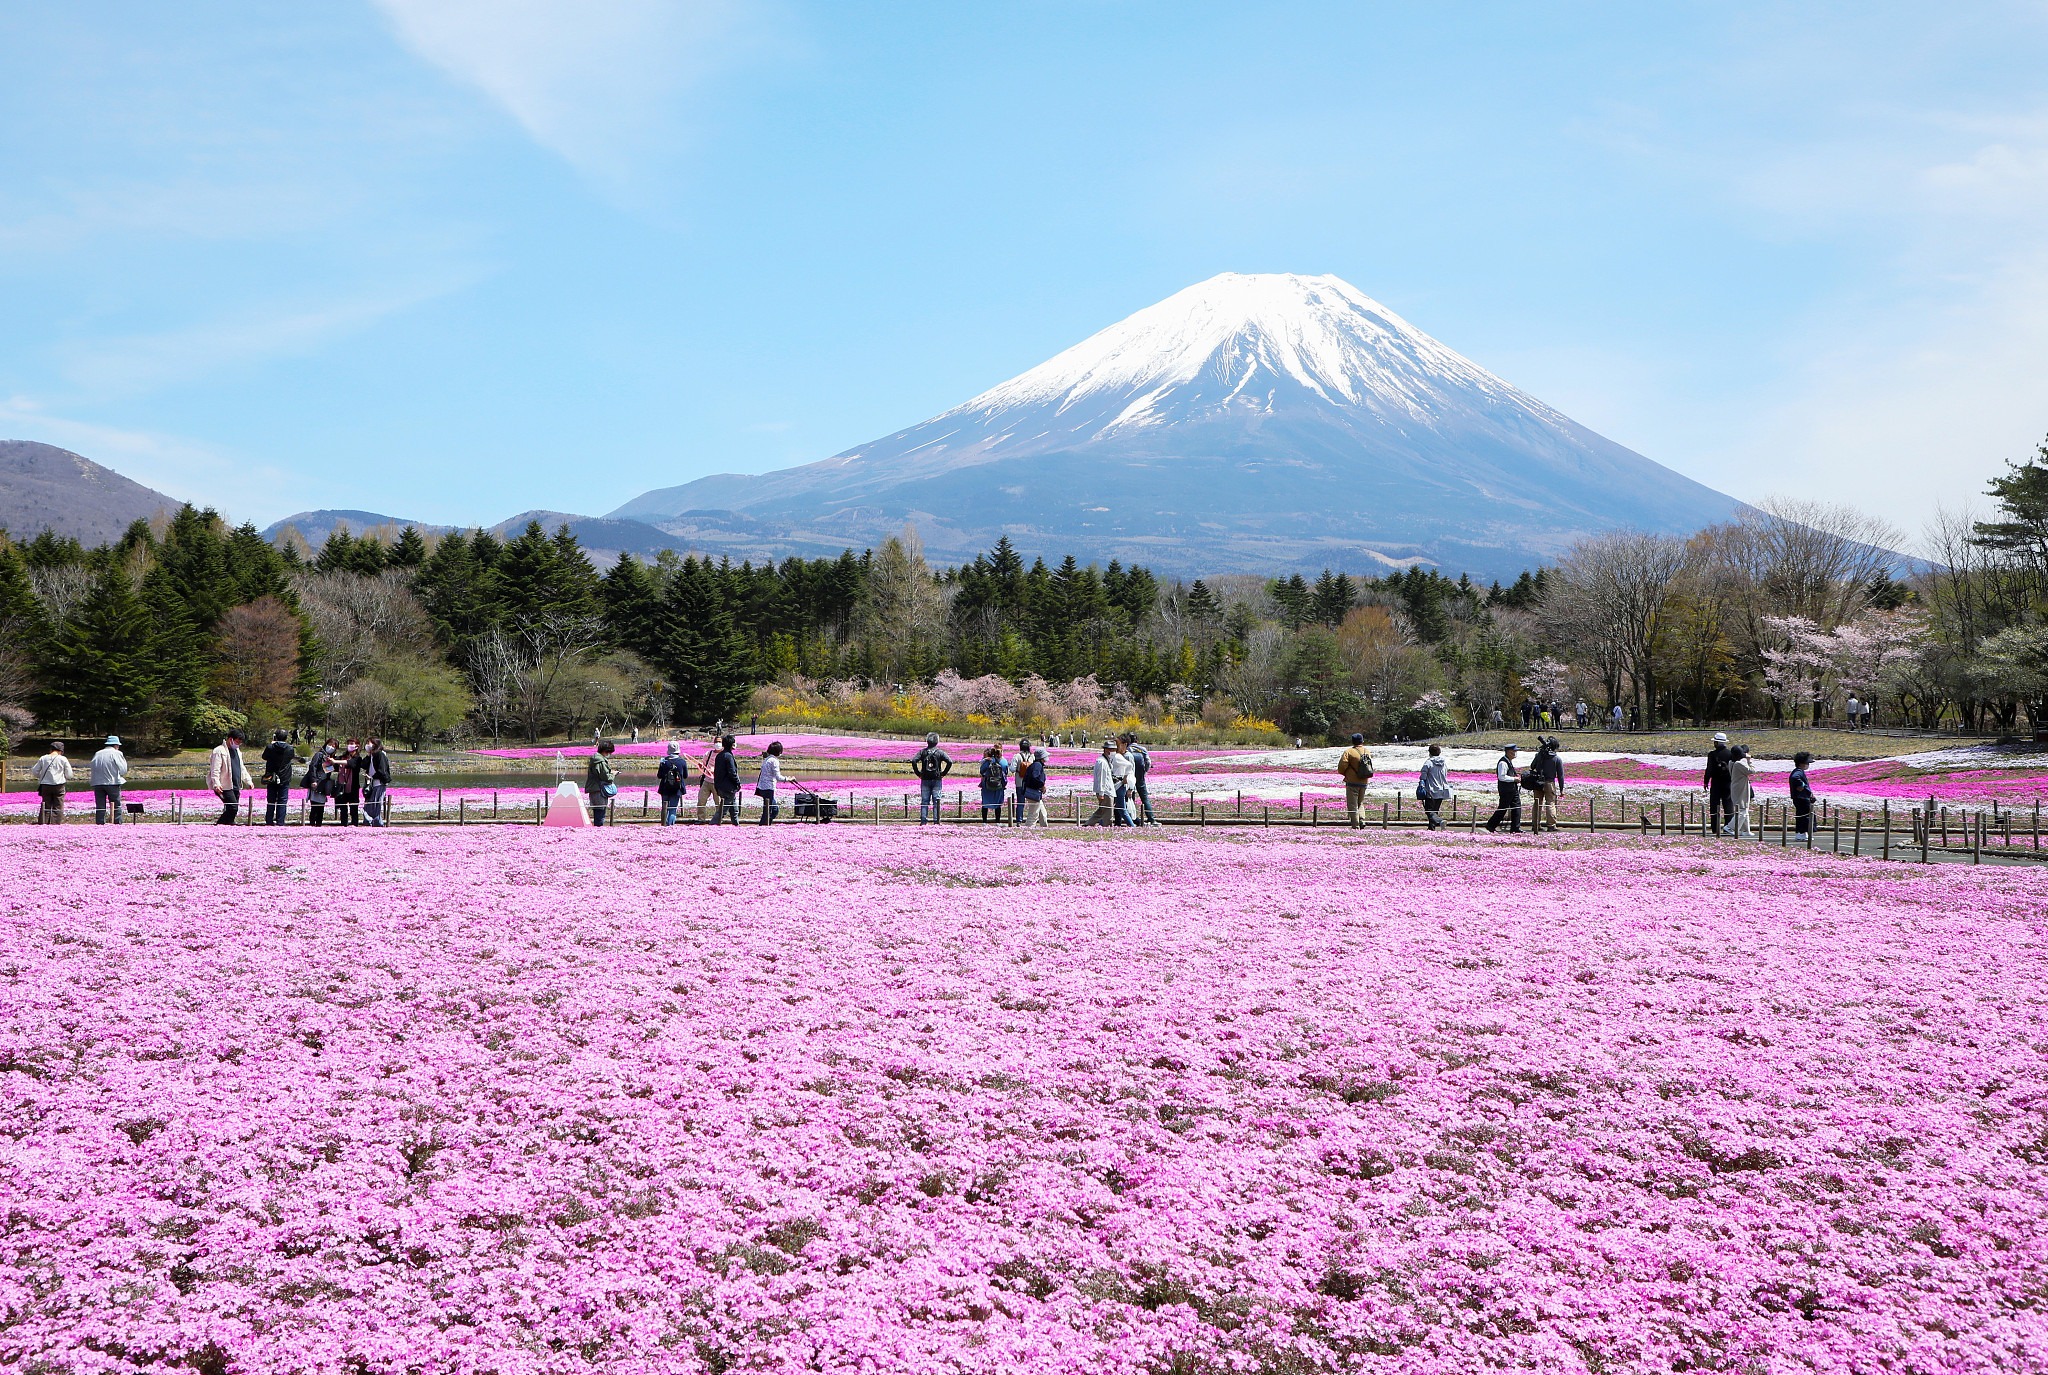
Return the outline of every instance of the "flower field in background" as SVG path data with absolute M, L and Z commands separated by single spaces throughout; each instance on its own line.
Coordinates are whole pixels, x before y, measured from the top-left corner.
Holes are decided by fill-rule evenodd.
M 523 828 L 361 833 L 340 876 L 320 833 L 35 831 L 0 833 L 0 1134 L 0 1366 L 58 1372 L 1049 1371 L 1080 1373 L 1593 1370 L 1946 1371 L 2048 1368 L 2048 876 L 2032 869 L 1918 868 L 1760 850 L 1610 839 L 1477 845 L 1339 835 L 1075 837 L 835 826 L 804 832 L 552 832 Z

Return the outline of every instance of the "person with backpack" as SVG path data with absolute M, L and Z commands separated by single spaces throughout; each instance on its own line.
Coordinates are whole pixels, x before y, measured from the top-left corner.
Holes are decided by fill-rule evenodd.
M 943 781 L 953 768 L 953 760 L 940 746 L 937 733 L 927 733 L 925 746 L 911 760 L 911 770 L 920 783 L 919 816 L 921 825 L 933 820 L 943 820 Z
M 380 828 L 388 825 L 387 800 L 392 777 L 390 761 L 381 739 L 372 738 L 366 741 L 359 765 L 364 797 L 363 809 L 371 826 Z
M 296 762 L 295 751 L 284 730 L 276 729 L 261 758 L 263 769 L 262 781 L 265 787 L 265 826 L 282 826 L 288 822 L 289 793 Z
M 729 818 L 736 827 L 740 824 L 739 804 L 740 774 L 734 753 L 735 737 L 727 733 L 719 738 L 719 750 L 714 759 L 712 773 L 716 803 L 713 824 L 719 824 Z
M 1012 771 L 1015 792 L 1014 815 L 1014 824 L 1021 825 L 1026 821 L 1027 800 L 1025 796 L 1024 774 L 1033 752 L 1032 742 L 1028 736 L 1021 736 L 1019 740 Z
M 1427 829 L 1440 829 L 1445 825 L 1439 813 L 1443 803 L 1454 795 L 1445 772 L 1445 764 L 1439 745 L 1431 744 L 1428 748 L 1428 755 L 1418 776 L 1416 795 L 1424 810 Z
M 1564 773 L 1557 739 L 1553 736 L 1540 741 L 1538 750 L 1529 771 L 1534 799 L 1532 831 L 1558 831 L 1557 802 L 1564 789 Z
M 1788 790 L 1795 813 L 1795 834 L 1810 836 L 1813 832 L 1815 796 L 1811 788 L 1807 770 L 1812 758 L 1810 752 L 1800 751 L 1794 754 L 1794 767 L 1788 779 Z
M 1517 764 L 1518 746 L 1511 743 L 1504 746 L 1502 756 L 1497 762 L 1495 771 L 1498 797 L 1497 806 L 1484 827 L 1491 833 L 1497 832 L 1502 820 L 1510 822 L 1510 834 L 1521 834 L 1521 787 Z
M 1133 772 L 1133 802 L 1134 820 L 1149 827 L 1159 825 L 1151 807 L 1149 797 L 1148 777 L 1151 764 L 1149 753 L 1133 733 L 1127 732 L 1124 737 L 1127 752 L 1131 760 Z
M 678 742 L 669 741 L 666 752 L 657 769 L 657 790 L 662 802 L 662 826 L 676 825 L 677 813 L 689 781 L 689 771 Z
M 1000 744 L 993 744 L 984 752 L 979 764 L 980 803 L 979 807 L 980 821 L 984 823 L 992 821 L 1001 822 L 1003 818 L 1004 802 L 1008 786 L 1009 767 L 1003 758 Z
M 600 827 L 609 824 L 617 791 L 617 775 L 611 757 L 615 750 L 615 743 L 607 738 L 598 743 L 586 766 L 585 790 L 591 811 L 592 825 Z
M 118 735 L 108 735 L 101 750 L 95 753 L 90 762 L 90 777 L 94 800 L 95 824 L 120 824 L 122 820 L 122 790 L 127 779 L 129 767 Z
M 1023 818 L 1024 824 L 1041 828 L 1049 824 L 1044 799 L 1047 786 L 1047 765 L 1045 749 L 1038 748 L 1031 751 L 1029 762 L 1018 769 L 1019 795 L 1026 808 Z
M 1350 745 L 1338 759 L 1337 768 L 1344 785 L 1347 824 L 1352 829 L 1363 829 L 1365 825 L 1364 812 L 1368 787 L 1375 771 L 1371 754 L 1365 747 L 1365 736 L 1361 733 L 1353 733 L 1350 738 Z

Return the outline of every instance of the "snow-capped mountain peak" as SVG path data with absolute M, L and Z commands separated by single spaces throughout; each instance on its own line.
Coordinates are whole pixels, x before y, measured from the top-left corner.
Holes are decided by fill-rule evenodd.
M 1475 391 L 1490 400 L 1538 404 L 1411 325 L 1387 307 L 1335 276 L 1223 273 L 1173 294 L 948 412 L 947 417 L 988 416 L 1004 410 L 1048 408 L 1061 417 L 1082 410 L 1104 431 L 1183 420 L 1217 410 L 1269 411 L 1291 394 L 1332 406 L 1355 406 L 1426 423 L 1455 398 L 1466 405 Z

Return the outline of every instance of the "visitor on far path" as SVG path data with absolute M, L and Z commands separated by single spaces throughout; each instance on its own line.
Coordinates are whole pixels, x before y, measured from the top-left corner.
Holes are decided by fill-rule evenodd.
M 935 732 L 927 734 L 925 746 L 911 760 L 911 770 L 920 783 L 919 818 L 921 826 L 933 820 L 943 820 L 943 781 L 953 768 L 953 760 L 939 745 L 939 736 Z
M 1576 704 L 1574 716 L 1576 729 L 1583 731 L 1587 728 L 1590 717 L 1588 704 L 1581 698 Z
M 713 820 L 714 826 L 728 819 L 737 827 L 740 823 L 739 807 L 740 773 L 734 752 L 735 736 L 728 734 L 720 735 L 718 752 L 713 761 L 712 773 L 716 804 Z
M 1446 775 L 1440 746 L 1431 743 L 1418 778 L 1416 795 L 1424 810 L 1427 828 L 1431 830 L 1441 829 L 1444 824 L 1439 813 L 1443 802 L 1452 797 L 1453 792 Z
M 671 741 L 667 744 L 665 755 L 658 766 L 656 779 L 657 791 L 662 803 L 662 826 L 672 826 L 676 824 L 678 810 L 688 784 L 688 763 L 683 757 L 679 742 Z
M 1009 767 L 1003 757 L 1000 743 L 989 745 L 979 761 L 979 820 L 984 823 L 1002 821 L 1008 781 Z
M 760 825 L 773 824 L 778 814 L 777 795 L 781 778 L 780 761 L 784 751 L 781 741 L 773 741 L 767 748 L 760 763 L 755 792 L 761 806 Z
M 1518 746 L 1512 743 L 1504 746 L 1502 756 L 1496 763 L 1497 807 L 1486 823 L 1488 832 L 1497 832 L 1502 820 L 1510 822 L 1510 834 L 1521 833 L 1521 810 L 1520 782 L 1517 764 Z
M 1853 731 L 1858 728 L 1863 708 L 1862 704 L 1856 695 L 1852 693 L 1847 700 L 1845 715 L 1848 728 Z
M 297 755 L 284 729 L 277 729 L 261 757 L 263 772 L 261 780 L 265 788 L 265 826 L 283 826 L 288 820 L 289 794 Z
M 1794 754 L 1794 767 L 1788 779 L 1788 790 L 1795 813 L 1795 833 L 1802 835 L 1812 835 L 1814 818 L 1814 794 L 1811 788 L 1807 770 L 1811 762 L 1810 752 L 1800 751 Z
M 389 757 L 381 739 L 372 738 L 366 742 L 360 761 L 359 770 L 364 792 L 364 810 L 371 827 L 382 827 L 388 824 L 388 795 L 392 777 Z
M 1491 710 L 1490 727 L 1496 731 L 1501 730 L 1504 726 L 1504 720 L 1502 712 L 1498 706 Z
M 1550 737 L 1540 741 L 1538 750 L 1529 770 L 1534 782 L 1532 790 L 1534 798 L 1532 831 L 1558 831 L 1557 802 L 1564 789 L 1564 774 L 1557 738 Z
M 95 824 L 120 824 L 122 820 L 122 790 L 127 778 L 128 764 L 118 735 L 108 735 L 103 746 L 92 758 L 90 765 L 91 785 L 94 797 Z
M 242 736 L 239 729 L 231 729 L 210 755 L 206 786 L 222 801 L 222 811 L 215 824 L 232 826 L 238 813 L 241 791 L 253 787 L 253 782 L 244 765 L 241 755 Z
M 39 799 L 38 824 L 63 824 L 65 785 L 71 780 L 72 772 L 63 741 L 51 741 L 49 751 L 39 758 L 32 771 L 37 784 Z
M 1621 732 L 1623 724 L 1623 707 L 1617 703 L 1612 705 L 1609 714 L 1609 722 L 1611 730 L 1617 733 Z
M 1350 745 L 1339 758 L 1337 767 L 1344 784 L 1347 824 L 1352 829 L 1363 829 L 1365 824 L 1363 813 L 1369 783 L 1374 773 L 1372 756 L 1365 746 L 1365 739 L 1362 733 L 1354 733 L 1350 738 Z
M 1028 764 L 1019 768 L 1020 798 L 1025 807 L 1024 824 L 1044 828 L 1048 821 L 1044 800 L 1047 784 L 1047 766 L 1045 749 L 1039 748 L 1031 751 Z
M 1747 746 L 1733 746 L 1730 762 L 1732 825 L 1722 833 L 1739 838 L 1748 838 L 1751 834 L 1750 814 L 1753 795 L 1752 775 L 1755 769 L 1748 757 Z
M 1717 732 L 1713 737 L 1713 747 L 1706 757 L 1703 784 L 1709 796 L 1709 824 L 1713 831 L 1720 832 L 1731 819 L 1731 793 L 1732 781 L 1729 771 L 1729 764 L 1732 757 L 1726 733 Z
M 1027 807 L 1025 773 L 1033 754 L 1032 743 L 1028 736 L 1019 737 L 1017 751 L 1012 769 L 1015 791 L 1015 802 L 1014 823 L 1020 825 L 1025 823 Z
M 586 767 L 585 789 L 591 812 L 593 826 L 607 826 L 613 810 L 613 801 L 617 792 L 617 775 L 611 757 L 615 751 L 615 743 L 606 738 L 598 743 Z

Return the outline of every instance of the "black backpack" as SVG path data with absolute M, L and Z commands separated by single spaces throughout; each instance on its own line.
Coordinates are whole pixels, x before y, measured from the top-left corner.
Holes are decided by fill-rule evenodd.
M 928 781 L 936 781 L 944 776 L 944 766 L 947 760 L 943 752 L 934 747 L 929 746 L 919 752 L 913 761 L 913 770 L 919 778 Z
M 1002 764 L 994 759 L 984 759 L 980 767 L 980 780 L 983 786 L 1000 789 L 1006 780 Z

